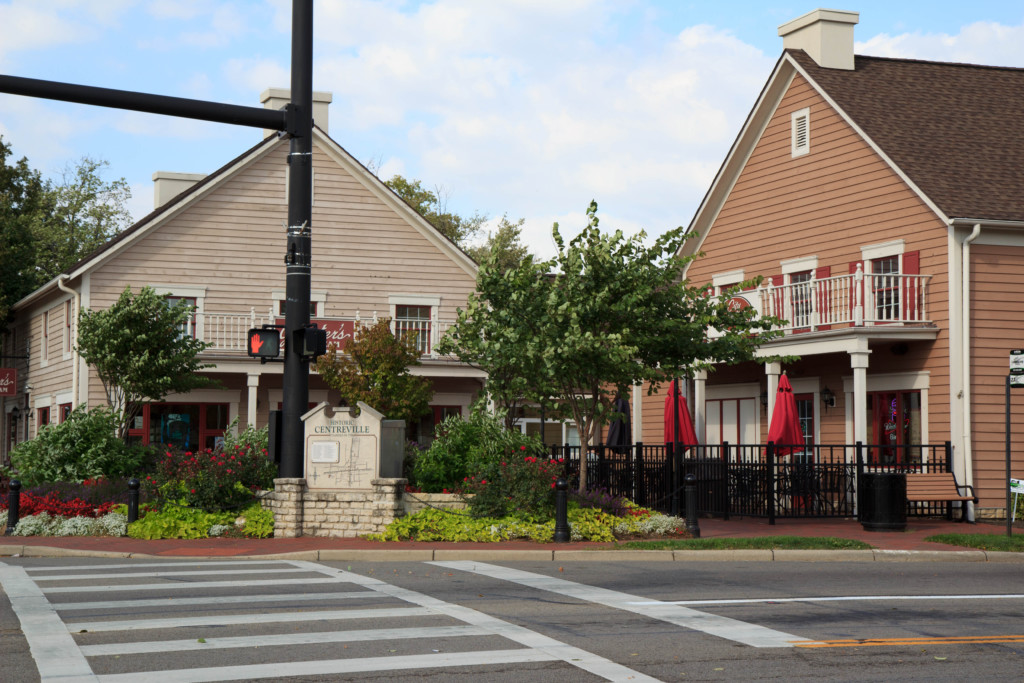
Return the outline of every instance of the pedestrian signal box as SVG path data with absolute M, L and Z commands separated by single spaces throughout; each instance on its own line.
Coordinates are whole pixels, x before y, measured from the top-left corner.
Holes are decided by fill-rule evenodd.
M 327 348 L 327 335 L 326 330 L 320 329 L 314 325 L 303 329 L 302 334 L 302 356 L 313 359 L 326 354 Z
M 250 357 L 265 359 L 278 358 L 280 351 L 280 334 L 278 329 L 274 328 L 253 328 L 248 331 L 247 340 L 247 350 Z

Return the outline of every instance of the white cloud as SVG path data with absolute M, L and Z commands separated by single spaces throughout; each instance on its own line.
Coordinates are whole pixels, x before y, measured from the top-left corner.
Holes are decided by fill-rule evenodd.
M 0 64 L 13 52 L 25 50 L 42 50 L 55 45 L 87 41 L 93 34 L 88 29 L 53 6 L 41 5 L 37 2 L 17 1 L 0 6 Z
M 988 21 L 981 21 L 966 25 L 955 35 L 943 33 L 905 33 L 897 35 L 879 34 L 866 41 L 857 43 L 855 49 L 857 53 L 885 57 L 904 58 L 1016 67 L 1024 67 L 1024 52 L 1020 49 L 1024 41 L 1024 25 L 1010 26 Z

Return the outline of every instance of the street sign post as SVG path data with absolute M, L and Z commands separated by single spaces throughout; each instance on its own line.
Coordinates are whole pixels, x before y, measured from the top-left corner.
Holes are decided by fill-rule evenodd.
M 1005 467 L 1006 473 L 1005 478 L 1007 482 L 1006 489 L 1006 536 L 1012 536 L 1011 493 L 1010 487 L 1011 475 L 1011 388 L 1024 387 L 1024 349 L 1016 349 L 1009 352 L 1009 373 L 1006 378 L 1005 395 Z

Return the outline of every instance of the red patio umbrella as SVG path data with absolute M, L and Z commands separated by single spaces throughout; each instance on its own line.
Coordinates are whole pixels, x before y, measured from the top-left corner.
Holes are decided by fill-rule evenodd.
M 678 393 L 678 380 L 673 380 L 670 391 L 665 400 L 664 413 L 664 431 L 665 443 L 673 443 L 677 440 L 675 430 L 676 420 L 673 416 L 673 402 L 678 398 L 678 405 L 679 443 L 683 446 L 692 446 L 698 444 L 697 438 L 686 401 Z
M 803 451 L 804 438 L 800 424 L 795 398 L 790 382 L 784 373 L 780 378 L 774 408 L 768 433 L 768 441 L 788 446 L 784 448 L 776 448 L 776 455 L 787 455 L 797 452 Z

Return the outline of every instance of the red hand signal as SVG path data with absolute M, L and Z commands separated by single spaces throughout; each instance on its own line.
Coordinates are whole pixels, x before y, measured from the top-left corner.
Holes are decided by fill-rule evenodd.
M 264 343 L 259 334 L 253 334 L 250 340 L 251 350 L 252 354 L 258 354 L 260 349 Z

